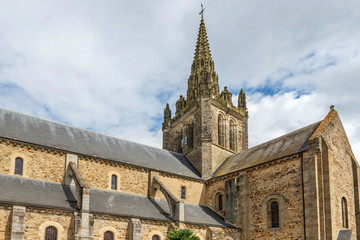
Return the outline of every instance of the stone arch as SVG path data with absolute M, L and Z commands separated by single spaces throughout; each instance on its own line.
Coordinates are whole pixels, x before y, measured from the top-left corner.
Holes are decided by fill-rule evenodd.
M 233 238 L 229 236 L 227 236 L 223 239 L 226 240 L 233 240 Z
M 160 238 L 160 240 L 165 240 L 165 237 L 162 232 L 161 232 L 157 230 L 153 230 L 155 231 L 151 231 L 148 235 L 148 239 L 151 240 L 154 235 L 158 235 Z
M 288 214 L 287 207 L 288 209 L 288 201 L 289 201 L 284 195 L 280 194 L 269 194 L 263 198 L 260 204 L 262 215 L 262 224 L 265 230 L 266 229 L 270 229 L 272 228 L 271 223 L 271 203 L 275 201 L 278 203 L 279 211 L 279 228 L 282 228 L 285 222 L 286 223 L 287 222 Z
M 113 233 L 114 239 L 115 240 L 119 239 L 117 237 L 117 236 L 121 236 L 120 235 L 117 229 L 113 227 L 107 226 L 108 227 L 104 227 L 99 230 L 99 235 L 101 240 L 102 238 L 103 240 L 105 232 L 110 231 Z
M 56 228 L 57 230 L 57 239 L 62 239 L 63 237 L 64 232 L 64 228 L 58 223 L 53 221 L 47 221 L 43 223 L 39 226 L 39 239 L 45 239 L 45 231 L 47 227 L 52 226 Z
M 225 210 L 225 189 L 221 188 L 220 188 L 216 190 L 215 190 L 212 195 L 212 197 L 211 195 L 213 209 L 222 213 L 223 214 Z M 218 207 L 218 196 L 220 193 L 223 197 L 223 208 L 221 211 Z

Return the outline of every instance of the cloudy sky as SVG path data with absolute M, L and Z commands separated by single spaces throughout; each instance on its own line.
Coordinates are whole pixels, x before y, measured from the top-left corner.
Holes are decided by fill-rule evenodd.
M 187 82 L 193 57 L 200 19 L 199 14 L 200 0 L 156 0 L 122 1 L 118 0 L 92 1 L 16 1 L 0 0 L 0 107 L 61 122 L 157 147 L 162 145 L 161 123 L 165 104 L 169 102 L 174 113 L 174 104 L 180 94 L 186 94 Z M 329 111 L 329 105 L 334 104 L 343 122 L 356 157 L 360 158 L 360 0 L 305 0 L 301 1 L 287 0 L 233 0 L 219 1 L 202 0 L 206 9 L 204 17 L 216 70 L 219 75 L 220 87 L 228 86 L 235 98 L 242 87 L 247 93 L 249 113 L 249 142 L 252 146 L 323 119 Z

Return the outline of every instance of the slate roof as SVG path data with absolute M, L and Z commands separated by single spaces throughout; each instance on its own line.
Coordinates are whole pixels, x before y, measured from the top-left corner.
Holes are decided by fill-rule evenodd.
M 79 154 L 87 155 L 133 165 L 157 170 L 189 177 L 200 179 L 200 175 L 183 154 L 173 152 L 144 145 L 97 133 L 90 131 L 51 121 L 15 112 L 0 108 L 0 137 L 16 140 L 63 150 Z
M 63 184 L 43 181 L 8 175 L 0 175 L 0 192 L 5 194 L 0 194 L 0 203 L 7 203 L 46 208 L 54 208 L 68 210 L 77 210 L 77 197 L 75 187 L 71 187 Z M 169 209 L 166 200 L 152 200 L 146 197 L 135 195 L 95 189 L 90 189 L 90 212 L 95 213 L 155 220 L 166 221 L 173 221 L 169 216 Z M 185 214 L 185 223 L 201 225 L 207 225 L 221 227 L 233 227 L 225 222 L 223 218 L 209 208 L 205 206 L 190 204 L 184 204 Z
M 319 125 L 320 125 L 321 121 L 320 121 L 295 131 L 248 149 L 236 154 L 230 156 L 222 163 L 218 169 L 214 172 L 213 177 L 217 177 L 241 170 L 267 162 L 273 160 L 294 154 L 299 153 L 308 149 L 308 141 Z

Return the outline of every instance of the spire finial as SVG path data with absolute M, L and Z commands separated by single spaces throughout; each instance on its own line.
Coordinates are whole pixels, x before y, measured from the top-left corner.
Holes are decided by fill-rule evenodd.
M 202 2 L 201 4 L 201 11 L 198 13 L 201 15 L 201 19 L 203 19 L 203 15 L 205 8 L 204 9 Z

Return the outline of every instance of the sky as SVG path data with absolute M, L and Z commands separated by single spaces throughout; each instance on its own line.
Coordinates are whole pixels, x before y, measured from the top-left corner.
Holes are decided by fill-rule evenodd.
M 161 124 L 165 105 L 169 103 L 174 115 L 176 101 L 180 95 L 186 95 L 187 83 L 193 58 L 200 19 L 200 0 L 147 0 L 121 1 L 117 0 L 37 1 L 0 0 L 0 107 L 60 122 L 133 141 L 161 148 L 162 144 Z M 234 104 L 241 87 L 246 91 L 249 114 L 249 147 L 253 146 L 321 120 L 328 114 L 330 105 L 335 105 L 346 131 L 356 158 L 360 158 L 360 0 L 305 0 L 301 1 L 287 0 L 228 0 L 222 1 L 202 0 L 205 8 L 204 17 L 211 51 L 219 77 L 220 91 L 225 85 L 232 92 Z

